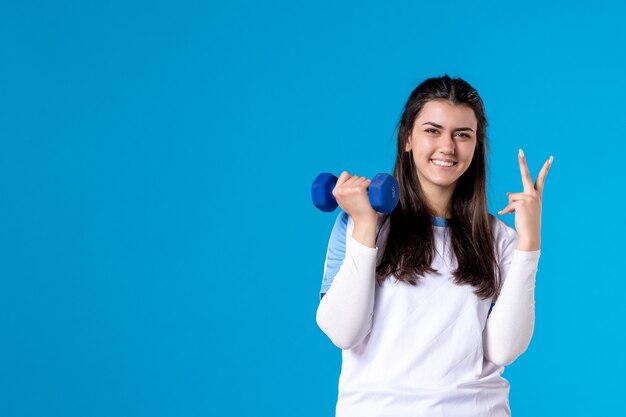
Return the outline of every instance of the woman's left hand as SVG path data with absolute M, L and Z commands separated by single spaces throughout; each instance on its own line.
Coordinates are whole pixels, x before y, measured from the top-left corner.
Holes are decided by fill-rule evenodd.
M 509 199 L 509 203 L 505 208 L 497 213 L 502 215 L 509 213 L 515 212 L 515 228 L 518 234 L 518 240 L 516 249 L 523 251 L 535 251 L 540 249 L 541 215 L 543 189 L 546 177 L 553 160 L 552 156 L 545 162 L 538 176 L 534 185 L 531 177 L 523 151 L 520 149 L 518 158 L 524 191 L 519 193 L 506 193 Z

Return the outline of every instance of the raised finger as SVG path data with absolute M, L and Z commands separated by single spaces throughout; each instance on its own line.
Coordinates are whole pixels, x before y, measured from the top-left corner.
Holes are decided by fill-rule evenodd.
M 523 150 L 519 148 L 518 158 L 524 191 L 524 192 L 528 192 L 534 189 L 532 179 L 528 168 L 526 159 Z
M 544 164 L 536 180 L 535 185 L 535 189 L 541 194 L 543 190 L 545 179 L 553 161 L 553 156 L 550 156 L 550 157 Z

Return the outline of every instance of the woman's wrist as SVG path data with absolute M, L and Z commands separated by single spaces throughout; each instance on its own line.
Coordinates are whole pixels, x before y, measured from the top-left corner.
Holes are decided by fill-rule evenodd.
M 375 248 L 376 238 L 376 234 L 377 222 L 369 220 L 354 219 L 354 226 L 352 234 L 353 238 L 362 244 L 371 248 Z
M 540 250 L 540 243 L 539 239 L 525 239 L 519 238 L 516 247 L 517 250 L 522 251 L 535 251 Z

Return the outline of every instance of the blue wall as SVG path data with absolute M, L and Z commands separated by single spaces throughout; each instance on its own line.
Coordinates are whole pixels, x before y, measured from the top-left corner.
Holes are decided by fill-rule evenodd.
M 446 74 L 465 78 L 479 90 L 486 104 L 491 142 L 489 196 L 492 213 L 506 206 L 506 191 L 521 191 L 516 152 L 522 146 L 534 177 L 550 154 L 555 157 L 544 191 L 542 253 L 536 287 L 536 328 L 530 348 L 503 373 L 511 383 L 511 406 L 515 416 L 599 415 L 618 410 L 624 372 L 625 307 L 623 186 L 626 149 L 624 118 L 626 87 L 624 7 L 617 2 L 435 2 L 316 2 L 84 1 L 6 1 L 0 7 L 0 416 L 333 416 L 341 361 L 340 352 L 314 323 L 326 247 L 335 215 L 318 212 L 310 203 L 310 183 L 321 170 L 370 176 L 393 170 L 395 125 L 408 94 L 424 78 Z

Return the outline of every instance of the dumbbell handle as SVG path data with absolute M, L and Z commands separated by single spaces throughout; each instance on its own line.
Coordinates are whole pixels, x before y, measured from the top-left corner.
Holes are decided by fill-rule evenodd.
M 399 200 L 399 187 L 398 183 L 393 176 L 383 173 L 379 173 L 373 178 L 368 188 L 368 193 L 370 204 L 377 212 L 386 213 L 392 212 Z M 312 194 L 313 204 L 321 210 L 327 212 L 334 211 L 338 205 L 332 192 L 337 182 L 338 178 L 332 174 L 328 173 L 321 173 L 314 181 L 312 187 Z

